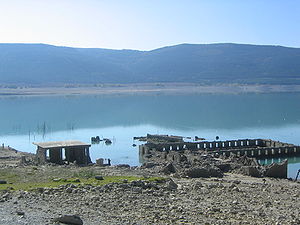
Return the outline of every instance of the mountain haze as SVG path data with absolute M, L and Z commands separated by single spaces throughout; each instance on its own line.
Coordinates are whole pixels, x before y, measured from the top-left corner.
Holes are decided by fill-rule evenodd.
M 300 84 L 300 49 L 277 46 L 265 46 L 234 44 L 184 44 L 160 48 L 150 51 L 121 50 L 61 47 L 42 44 L 0 44 L 0 84 L 18 84 L 41 85 L 74 84 L 119 83 L 188 82 L 209 83 L 242 83 L 251 84 L 255 83 L 284 84 Z

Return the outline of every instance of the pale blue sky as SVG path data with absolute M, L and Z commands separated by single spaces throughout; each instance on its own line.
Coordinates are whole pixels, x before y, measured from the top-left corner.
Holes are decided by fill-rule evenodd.
M 44 43 L 65 46 L 147 50 L 165 46 L 183 43 L 242 43 L 279 45 L 295 47 L 300 47 L 300 1 L 296 0 L 118 0 L 0 0 L 0 43 Z

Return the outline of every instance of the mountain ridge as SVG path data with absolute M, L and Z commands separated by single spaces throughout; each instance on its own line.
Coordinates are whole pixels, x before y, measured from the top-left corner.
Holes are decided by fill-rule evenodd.
M 118 83 L 145 83 L 168 82 L 189 82 L 209 84 L 222 83 L 265 84 L 300 84 L 300 48 L 269 45 L 254 45 L 230 43 L 204 44 L 191 44 L 187 43 L 164 47 L 148 51 L 143 51 L 126 49 L 120 50 L 100 48 L 77 48 L 44 44 L 8 43 L 0 43 L 0 84 L 25 84 L 32 85 L 75 84 Z

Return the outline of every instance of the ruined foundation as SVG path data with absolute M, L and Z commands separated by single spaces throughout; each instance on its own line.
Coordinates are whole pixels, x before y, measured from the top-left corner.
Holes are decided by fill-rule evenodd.
M 139 146 L 140 155 L 144 156 L 148 154 L 152 151 L 168 152 L 171 151 L 182 151 L 186 150 L 197 151 L 207 151 L 207 153 L 219 155 L 229 156 L 232 154 L 239 156 L 245 155 L 249 157 L 254 157 L 258 158 L 261 157 L 278 156 L 300 154 L 300 146 L 295 145 L 272 140 L 262 139 L 243 139 L 239 140 L 217 141 L 208 142 L 210 141 L 192 142 L 164 143 L 147 143 Z

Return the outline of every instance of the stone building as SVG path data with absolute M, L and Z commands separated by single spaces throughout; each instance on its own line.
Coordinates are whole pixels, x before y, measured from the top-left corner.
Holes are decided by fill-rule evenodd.
M 37 146 L 36 157 L 38 164 L 44 164 L 48 162 L 59 164 L 63 164 L 65 162 L 70 163 L 75 163 L 79 165 L 86 165 L 91 163 L 89 152 L 89 148 L 91 145 L 79 141 L 73 140 L 66 141 L 44 142 L 38 142 L 40 143 L 34 142 L 33 144 Z

